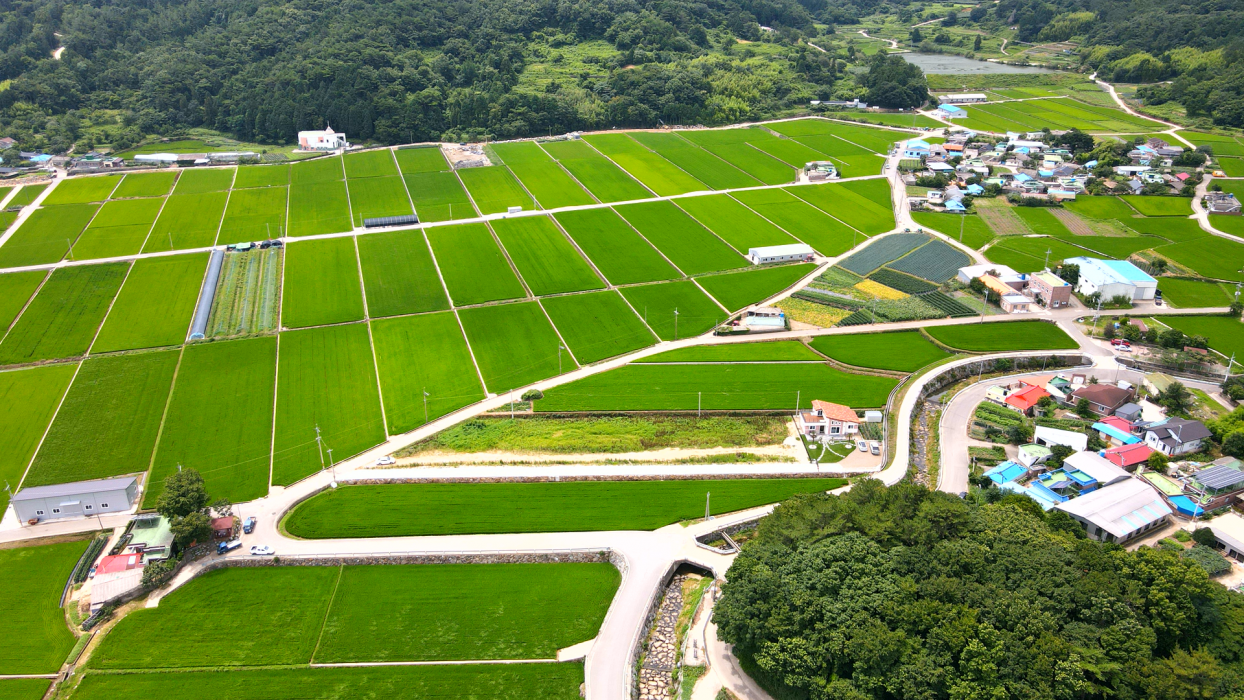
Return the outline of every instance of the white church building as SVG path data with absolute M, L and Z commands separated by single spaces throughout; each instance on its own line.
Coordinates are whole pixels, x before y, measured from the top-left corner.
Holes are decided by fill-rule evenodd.
M 330 124 L 323 130 L 300 131 L 298 135 L 299 149 L 306 151 L 331 151 L 350 147 L 345 134 L 333 131 Z

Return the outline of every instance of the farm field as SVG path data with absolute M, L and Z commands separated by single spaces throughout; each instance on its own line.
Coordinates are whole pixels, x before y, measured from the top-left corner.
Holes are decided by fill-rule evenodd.
M 396 175 L 389 177 L 372 177 L 361 179 L 352 179 L 347 182 L 354 227 L 362 227 L 366 219 L 395 216 L 407 216 L 413 213 L 412 205 L 402 178 Z
M 366 295 L 369 316 L 374 318 L 449 309 L 449 303 L 422 232 L 416 230 L 380 232 L 357 237 L 357 245 Z
M 1176 307 L 1191 308 L 1214 307 L 1229 306 L 1234 299 L 1234 285 L 1216 282 L 1168 277 L 1159 277 L 1158 286 L 1163 293 L 1163 300 Z
M 888 180 L 884 178 L 876 178 L 865 180 L 861 180 L 830 184 L 845 190 L 859 197 L 863 198 L 885 211 L 891 211 L 893 206 L 891 189 Z
M 1206 236 L 1195 240 L 1163 246 L 1156 249 L 1160 253 L 1206 277 L 1234 281 L 1244 281 L 1244 272 L 1241 261 L 1244 261 L 1244 245 L 1231 240 L 1215 236 Z M 0 352 L 4 348 L 0 344 Z
M 503 166 L 491 166 L 487 167 L 466 168 L 456 172 L 468 191 L 476 208 L 484 215 L 505 212 L 510 207 L 517 206 L 526 211 L 534 209 L 535 204 L 532 198 L 522 187 L 507 168 Z
M 1007 351 L 1073 349 L 1078 345 L 1057 325 L 1040 321 L 1015 321 L 990 324 L 970 324 L 927 327 L 924 331 L 945 346 L 969 352 L 1003 352 Z
M 1207 339 L 1211 348 L 1228 357 L 1234 354 L 1237 359 L 1237 366 L 1244 363 L 1240 358 L 1244 358 L 1244 323 L 1227 316 L 1210 316 L 1162 316 L 1158 318 L 1162 323 L 1182 331 L 1188 335 L 1201 335 Z
M 681 275 L 653 247 L 640 236 L 612 208 L 560 212 L 554 217 L 607 279 L 614 285 L 618 285 L 676 279 Z
M 1126 223 L 1128 219 L 1137 216 L 1138 212 L 1117 196 L 1079 196 L 1074 200 L 1070 200 L 1063 203 L 1064 208 L 1091 219 L 1117 219 Z
M 792 244 L 798 241 L 727 194 L 707 196 L 682 198 L 675 201 L 676 205 L 696 219 L 699 223 L 725 241 L 740 253 L 746 255 L 750 248 L 755 247 Z
M 799 140 L 807 136 L 830 135 L 876 153 L 887 153 L 894 142 L 910 138 L 913 134 L 861 125 L 847 124 L 817 119 L 803 119 L 766 124 L 767 128 Z M 929 118 L 916 115 L 871 115 L 867 118 L 877 117 L 881 119 L 895 118 L 909 121 L 915 116 L 920 119 Z M 917 124 L 916 126 L 933 126 L 930 124 Z M 835 148 L 831 155 L 835 155 L 839 152 Z
M 1053 98 L 1042 100 L 966 106 L 967 118 L 958 121 L 961 125 L 970 129 L 994 131 L 1030 131 L 1048 127 L 1052 129 L 1066 129 L 1075 128 L 1092 133 L 1146 133 L 1160 127 L 1157 123 L 1141 117 L 1134 117 L 1122 111 L 1106 107 L 1100 107 L 1065 98 Z
M 73 242 L 95 215 L 100 206 L 93 204 L 77 204 L 41 208 L 34 211 L 0 248 L 0 267 L 16 267 L 54 263 L 64 258 Z
M 807 144 L 792 139 L 772 138 L 765 138 L 749 141 L 754 147 L 780 160 L 797 169 L 802 169 L 808 162 L 828 160 L 828 154 L 818 150 Z M 844 148 L 851 148 L 849 144 L 843 143 Z M 768 132 L 762 132 L 768 136 Z
M 415 208 L 415 212 L 422 222 L 446 221 L 476 217 L 477 213 L 459 179 L 453 172 L 431 172 L 404 175 L 406 186 Z
M 365 324 L 352 324 L 281 333 L 280 339 L 272 482 L 279 485 L 288 485 L 322 468 L 316 439 L 316 426 L 320 428 L 324 449 L 334 449 L 334 460 L 342 460 L 382 442 L 386 438 L 368 329 Z
M 684 273 L 690 275 L 739 268 L 748 265 L 746 260 L 668 200 L 627 205 L 616 207 L 616 211 Z
M 59 606 L 60 595 L 67 579 L 87 546 L 86 540 L 0 550 L 0 613 L 5 621 L 6 633 L 0 641 L 0 674 L 34 674 L 57 673 L 77 640 L 67 627 L 64 613 Z
M 149 467 L 168 396 L 181 353 L 177 350 L 133 354 L 111 355 L 89 359 L 83 363 L 32 464 L 23 486 L 32 486 L 102 478 L 146 471 Z
M 655 344 L 657 339 L 619 294 L 612 290 L 545 298 L 540 303 L 579 363 L 588 364 L 643 348 Z
M 485 397 L 474 363 L 455 315 L 451 313 L 435 313 L 372 321 L 372 334 L 381 390 L 390 434 L 401 434 Z
M 787 188 L 790 193 L 821 209 L 835 218 L 869 236 L 889 231 L 894 228 L 894 218 L 891 210 L 876 203 L 866 197 L 846 188 L 844 185 L 829 184 L 827 185 L 811 185 Z
M 679 131 L 677 135 L 715 155 L 767 185 L 783 184 L 793 182 L 795 178 L 795 169 L 779 160 L 749 145 L 746 140 L 755 136 L 751 134 L 733 132 L 753 131 L 749 129 L 727 129 L 729 130 Z
M 38 184 L 36 185 L 23 185 L 8 203 L 8 207 L 15 207 L 24 206 L 30 204 L 47 188 L 47 184 Z
M 424 229 L 453 304 L 458 306 L 525 297 L 527 294 L 486 224 L 476 223 Z
M 674 133 L 634 132 L 629 135 L 639 143 L 654 151 L 712 189 L 726 189 L 758 186 L 764 183 L 714 155 Z
M 395 177 L 400 174 L 392 151 L 387 148 L 382 148 L 358 152 L 347 153 L 344 157 L 344 171 L 347 179 L 360 179 L 382 177 Z
M 306 165 L 295 168 L 293 177 L 294 183 L 289 188 L 288 233 L 295 237 L 352 231 L 350 204 L 345 182 L 340 180 L 299 183 L 298 172 Z M 269 190 L 245 190 L 241 192 L 262 191 L 273 191 Z
M 542 149 L 535 142 L 524 141 L 510 143 L 494 144 L 491 148 L 499 156 L 537 201 L 541 208 L 547 209 L 596 203 L 595 199 L 586 191 Z
M 43 200 L 43 206 L 47 206 L 101 202 L 106 200 L 122 179 L 119 175 L 77 177 L 61 180 L 56 186 Z
M 243 502 L 266 496 L 268 489 L 276 367 L 277 338 L 271 336 L 242 340 L 188 345 L 184 351 L 153 463 L 151 475 L 144 497 L 144 507 L 153 508 L 163 489 L 164 479 L 177 471 L 178 465 L 199 470 L 211 499 L 226 498 L 233 502 Z
M 866 275 L 929 242 L 933 239 L 926 234 L 906 233 L 899 233 L 871 242 L 865 247 L 838 263 L 840 267 L 860 275 Z
M 207 247 L 214 244 L 224 213 L 228 192 L 210 192 L 190 195 L 176 195 L 168 197 L 162 210 L 141 252 L 148 253 Z
M 129 268 L 129 263 L 109 264 L 62 268 L 54 271 L 0 344 L 0 365 L 17 364 L 79 356 L 88 350 Z
M 727 319 L 729 315 L 690 279 L 666 283 L 624 287 L 619 290 L 647 325 L 664 341 L 690 337 L 706 332 Z
M 929 341 L 918 331 L 821 336 L 813 339 L 811 345 L 815 350 L 847 365 L 895 371 L 912 372 L 951 355 Z
M 435 697 L 467 697 L 476 700 L 518 700 L 524 698 L 540 698 L 544 700 L 577 700 L 584 677 L 582 662 L 552 664 L 470 665 L 438 665 L 377 668 L 373 667 L 299 668 L 166 673 L 110 674 L 88 673 L 74 695 L 74 700 L 108 700 L 123 696 L 130 700 L 165 700 L 174 695 L 189 700 L 214 700 L 258 694 L 267 700 L 305 700 L 331 693 L 343 697 L 371 697 L 392 700 L 424 700 Z
M 399 148 L 394 151 L 395 158 L 402 174 L 412 174 L 445 171 L 450 171 L 450 166 L 438 146 L 430 147 Z
M 175 194 L 192 194 L 208 192 L 227 191 L 232 187 L 236 168 L 230 167 L 228 168 L 196 168 L 183 171 L 180 174 L 173 192 Z
M 294 186 L 317 183 L 340 181 L 345 179 L 342 157 L 333 155 L 324 157 L 310 159 L 291 169 L 291 185 Z
M 596 134 L 583 137 L 587 142 L 658 195 L 667 196 L 709 189 L 706 185 L 633 139 L 626 132 L 615 134 Z
M 501 219 L 491 222 L 491 227 L 533 294 L 537 296 L 604 288 L 605 284 L 562 231 L 546 216 L 530 216 L 512 219 Z
M 960 232 L 962 232 L 961 242 L 968 247 L 978 250 L 995 238 L 995 234 L 979 216 L 928 212 L 912 212 L 912 218 L 920 225 L 944 234 L 956 240 L 960 240 Z
M 185 341 L 208 263 L 208 252 L 183 255 L 142 259 L 135 262 L 90 350 L 95 353 L 178 345 Z
M 177 173 L 173 171 L 160 171 L 162 172 L 139 173 L 127 173 L 121 182 L 110 195 L 112 199 L 135 197 L 155 197 L 167 195 L 172 189 Z
M 653 193 L 582 140 L 546 142 L 540 146 L 572 174 L 578 182 L 601 202 L 613 202 L 652 198 Z
M 90 224 L 73 244 L 69 254 L 73 260 L 85 260 L 137 254 L 142 248 L 163 204 L 163 198 L 148 198 L 109 201 L 103 205 Z
M 721 514 L 784 500 L 794 494 L 830 490 L 843 485 L 844 479 L 801 479 L 618 481 L 470 484 L 399 484 L 388 486 L 346 486 L 316 496 L 298 505 L 286 518 L 283 525 L 292 535 L 311 539 L 493 533 L 610 530 L 651 530 L 684 520 L 703 517 L 707 492 L 711 494 L 711 513 Z
M 47 694 L 52 681 L 45 678 L 10 678 L 0 680 L 0 698 L 7 700 L 41 700 Z
M 12 486 L 18 484 L 77 369 L 75 364 L 63 363 L 15 371 L 0 372 L 0 478 Z M 7 508 L 9 497 L 6 491 L 0 494 L 0 512 Z
M 918 277 L 937 284 L 943 283 L 955 276 L 958 269 L 968 265 L 972 262 L 969 256 L 941 240 L 933 240 L 888 265 L 891 269 Z
M 854 247 L 860 237 L 859 232 L 786 191 L 777 189 L 732 192 L 730 196 L 775 224 L 827 257 L 837 256 Z
M 1019 272 L 1036 272 L 1044 269 L 1047 249 L 1049 252 L 1048 259 L 1051 266 L 1058 261 L 1072 257 L 1091 255 L 1089 251 L 1055 238 L 1047 237 L 1039 238 L 1011 237 L 1001 239 L 988 248 L 984 253 L 989 261 L 1006 265 Z
M 0 339 L 4 335 L 43 281 L 47 276 L 47 272 L 42 270 L 0 274 Z
M 815 264 L 796 264 L 776 266 L 719 275 L 712 275 L 695 278 L 699 285 L 728 309 L 736 311 L 748 305 L 759 302 L 776 294 L 789 287 L 816 268 Z
M 253 165 L 239 166 L 233 184 L 233 189 L 241 189 L 258 187 L 285 186 L 289 184 L 290 178 L 291 164 L 278 164 L 276 165 Z
M 276 329 L 278 324 L 283 250 L 270 248 L 226 253 L 209 317 L 206 336 L 215 338 L 254 334 Z
M 1143 215 L 1149 217 L 1174 216 L 1188 216 L 1192 215 L 1191 199 L 1187 197 L 1149 196 L 1125 195 L 1120 197 Z
M 459 317 L 488 391 L 500 393 L 557 375 L 578 368 L 570 352 L 559 351 L 562 342 L 536 301 L 519 303 L 465 309 L 459 312 Z
M 823 362 L 824 358 L 796 339 L 776 341 L 739 343 L 682 348 L 661 353 L 637 360 L 636 363 L 700 363 L 723 362 Z
M 793 409 L 798 396 L 815 397 L 859 408 L 882 406 L 897 380 L 886 377 L 850 374 L 823 365 L 794 364 L 729 364 L 677 365 L 632 364 L 547 390 L 535 410 L 544 412 L 579 411 L 695 410 L 702 391 L 702 408 L 706 410 L 754 410 Z
M 287 187 L 269 187 L 233 191 L 229 195 L 228 202 L 217 240 L 218 244 L 229 244 L 270 239 L 284 236 L 286 232 Z
M 281 322 L 284 327 L 296 328 L 360 320 L 365 317 L 359 275 L 359 267 L 353 238 L 345 237 L 291 243 L 286 247 Z

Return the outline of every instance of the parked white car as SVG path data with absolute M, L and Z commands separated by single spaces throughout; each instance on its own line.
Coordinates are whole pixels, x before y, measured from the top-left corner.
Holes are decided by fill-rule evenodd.
M 860 452 L 868 452 L 869 450 L 868 443 L 862 439 L 857 442 L 857 447 Z
M 389 455 L 386 455 L 376 460 L 375 465 L 378 466 L 387 466 L 394 465 L 396 462 L 395 458 Z
M 270 556 L 275 554 L 275 552 L 270 546 L 264 545 L 255 545 L 250 548 L 250 552 L 252 555 L 265 556 Z

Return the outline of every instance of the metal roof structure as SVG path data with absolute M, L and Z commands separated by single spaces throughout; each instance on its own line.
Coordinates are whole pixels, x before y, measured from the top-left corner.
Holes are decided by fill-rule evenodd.
M 1244 486 L 1244 472 L 1227 465 L 1219 465 L 1200 470 L 1193 475 L 1194 479 L 1204 487 L 1217 490 L 1226 489 L 1237 486 Z
M 1170 516 L 1173 512 L 1153 487 L 1140 480 L 1130 479 L 1105 487 L 1058 505 L 1058 509 L 1088 521 L 1119 539 L 1125 539 L 1154 522 Z
M 89 493 L 124 490 L 137 480 L 133 477 L 113 478 L 24 488 L 12 496 L 11 500 L 15 502 L 38 499 L 74 496 Z

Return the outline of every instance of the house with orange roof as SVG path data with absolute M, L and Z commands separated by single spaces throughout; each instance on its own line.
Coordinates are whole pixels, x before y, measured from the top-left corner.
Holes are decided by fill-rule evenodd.
M 1024 382 L 1025 386 L 1007 395 L 1005 399 L 1006 404 L 1026 415 L 1032 415 L 1033 410 L 1039 400 L 1050 395 L 1039 385 Z
M 813 399 L 811 411 L 800 411 L 795 417 L 797 429 L 803 435 L 809 439 L 819 440 L 823 438 L 834 439 L 850 439 L 859 434 L 860 419 L 853 409 L 844 405 Z

